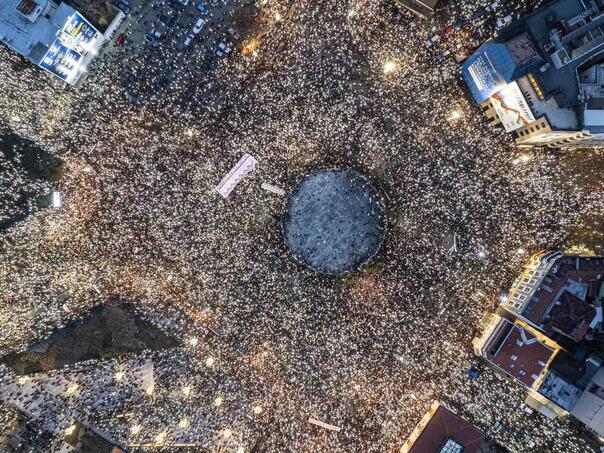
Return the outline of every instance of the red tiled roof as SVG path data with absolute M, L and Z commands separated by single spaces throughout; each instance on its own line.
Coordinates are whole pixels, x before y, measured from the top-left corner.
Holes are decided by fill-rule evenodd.
M 484 444 L 487 442 L 485 435 L 470 423 L 440 404 L 431 418 L 415 441 L 408 453 L 437 453 L 449 438 L 453 440 L 464 447 L 463 453 L 479 453 Z
M 536 336 L 519 325 L 513 324 L 507 320 L 502 319 L 485 344 L 483 352 L 487 360 L 518 380 L 527 387 L 531 387 L 535 381 L 535 377 L 540 375 L 550 358 L 554 354 L 554 350 L 538 341 Z
M 580 342 L 587 332 L 592 321 L 596 315 L 596 311 L 593 306 L 583 301 L 568 291 L 564 291 L 550 312 L 551 318 L 545 325 L 546 330 L 554 329 Z
M 604 260 L 600 258 L 594 258 L 576 257 L 568 256 L 559 261 L 557 272 L 549 272 L 546 279 L 544 279 L 538 290 L 534 294 L 532 299 L 522 313 L 524 317 L 539 326 L 543 324 L 543 318 L 549 311 L 551 306 L 562 293 L 563 288 L 571 281 L 579 282 L 587 285 L 587 302 L 596 297 L 599 288 L 604 278 Z

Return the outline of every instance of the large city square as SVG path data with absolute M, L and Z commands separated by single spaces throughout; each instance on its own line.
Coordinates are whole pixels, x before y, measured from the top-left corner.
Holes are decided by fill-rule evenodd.
M 32 382 L 63 379 L 71 384 L 36 403 L 39 418 L 56 420 L 49 445 L 58 446 L 76 421 L 95 427 L 127 451 L 397 452 L 434 400 L 440 400 L 509 451 L 576 452 L 598 451 L 596 446 L 575 423 L 524 410 L 524 388 L 486 366 L 473 354 L 471 342 L 487 312 L 495 309 L 531 256 L 548 249 L 602 256 L 604 241 L 604 151 L 592 148 L 569 150 L 518 147 L 505 131 L 490 127 L 463 82 L 457 60 L 425 45 L 427 39 L 444 26 L 487 5 L 478 1 L 446 2 L 431 19 L 421 19 L 389 0 L 270 0 L 251 2 L 225 0 L 211 12 L 199 37 L 189 47 L 182 44 L 197 19 L 192 3 L 180 12 L 172 31 L 160 30 L 155 47 L 144 36 L 158 25 L 168 1 L 144 0 L 134 4 L 115 36 L 124 34 L 124 45 L 109 44 L 90 65 L 83 81 L 73 88 L 0 46 L 0 126 L 61 160 L 57 178 L 34 181 L 5 154 L 1 174 L 3 219 L 19 217 L 0 233 L 0 355 L 20 354 L 99 307 L 127 303 L 135 315 L 170 339 L 170 346 L 84 360 L 28 377 L 6 364 L 0 365 L 0 424 L 10 427 Z M 283 233 L 289 199 L 306 179 L 326 170 L 345 170 L 361 176 L 371 188 L 368 216 L 352 207 L 356 219 L 377 216 L 373 195 L 379 200 L 381 237 L 353 254 L 355 269 L 325 273 L 293 253 Z M 256 160 L 254 168 L 225 198 L 214 189 L 246 153 Z M 493 30 L 493 21 L 471 20 L 456 39 L 479 45 Z M 333 236 L 349 214 L 341 210 L 328 237 L 309 224 L 311 239 L 297 236 L 299 248 Z M 538 8 L 542 2 L 509 1 L 504 8 L 518 16 Z M 221 57 L 218 46 L 229 27 L 232 52 Z M 340 205 L 322 193 L 320 213 Z M 14 195 L 24 189 L 36 195 L 25 204 Z M 38 201 L 54 192 L 59 201 L 43 204 Z

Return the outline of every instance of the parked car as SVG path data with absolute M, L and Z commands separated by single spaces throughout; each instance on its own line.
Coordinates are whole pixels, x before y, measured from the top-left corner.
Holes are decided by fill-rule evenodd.
M 511 15 L 508 15 L 508 16 L 501 18 L 498 19 L 496 23 L 497 28 L 499 29 L 503 28 L 512 22 L 513 19 Z
M 155 30 L 152 30 L 151 35 L 157 40 L 159 40 L 163 38 L 163 34 L 159 31 L 157 29 L 153 29 Z
M 195 35 L 191 34 L 189 34 L 185 40 L 183 45 L 186 47 L 190 46 L 190 45 L 193 41 L 195 39 Z
M 499 6 L 497 2 L 494 2 L 486 7 L 485 10 L 488 12 L 494 12 L 498 7 Z
M 160 44 L 153 36 L 148 33 L 147 32 L 144 36 L 144 39 L 154 48 L 160 47 L 159 46 Z
M 216 7 L 220 5 L 220 0 L 209 0 L 210 5 L 214 7 Z
M 188 7 L 189 1 L 189 0 L 174 0 L 181 5 L 186 7 L 187 5 Z
M 199 3 L 196 3 L 195 5 L 198 10 L 201 14 L 205 16 L 209 15 L 209 11 L 208 8 L 203 5 Z
M 121 33 L 120 36 L 119 34 L 115 40 L 115 46 L 118 47 L 122 45 L 125 41 L 126 37 L 126 33 Z
M 218 57 L 222 57 L 228 55 L 231 51 L 231 49 L 223 42 L 221 42 L 217 47 L 214 52 Z
M 440 41 L 440 35 L 438 34 L 436 34 L 426 41 L 426 47 L 430 48 Z
M 239 37 L 240 38 L 238 34 L 235 30 L 235 29 L 231 27 L 227 29 L 227 32 L 233 40 L 238 41 L 239 41 Z
M 131 10 L 131 9 L 129 5 L 126 1 L 122 0 L 113 0 L 112 3 L 116 8 L 122 11 L 126 15 L 130 14 Z
M 196 23 L 193 29 L 193 33 L 196 34 L 198 34 L 202 29 L 206 23 L 205 19 L 201 18 L 196 22 Z

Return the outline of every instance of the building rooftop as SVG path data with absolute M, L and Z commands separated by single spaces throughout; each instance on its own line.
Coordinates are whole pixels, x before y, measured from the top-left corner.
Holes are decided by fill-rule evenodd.
M 582 422 L 599 436 L 604 438 L 604 367 L 600 367 L 598 371 L 594 376 L 588 388 L 583 393 L 574 406 L 570 413 L 576 418 Z
M 549 319 L 544 324 L 544 330 L 547 332 L 554 331 L 564 334 L 579 342 L 586 334 L 590 328 L 590 324 L 596 315 L 596 311 L 595 307 L 586 303 L 575 295 L 568 291 L 564 291 L 560 296 L 557 303 L 553 307 L 549 315 Z
M 601 112 L 604 99 L 604 79 L 598 78 L 598 71 L 581 76 L 586 71 L 604 61 L 604 5 L 601 1 L 555 0 L 549 4 L 515 21 L 501 31 L 491 40 L 482 45 L 461 67 L 462 75 L 477 103 L 481 104 L 509 84 L 516 81 L 521 85 L 523 93 L 536 117 L 546 116 L 553 130 L 575 130 L 584 128 L 593 133 L 604 133 L 604 116 Z M 530 75 L 530 85 L 520 83 Z M 588 83 L 580 82 L 581 77 L 588 79 Z
M 492 444 L 480 430 L 450 410 L 439 402 L 435 401 L 428 412 L 419 423 L 401 450 L 402 453 L 471 453 L 486 452 Z
M 577 68 L 582 65 L 596 54 L 603 51 L 601 35 L 592 37 L 593 31 L 599 29 L 603 22 L 604 17 L 595 2 L 586 9 L 583 2 L 575 0 L 558 0 L 514 22 L 506 28 L 500 31 L 498 39 L 505 40 L 511 39 L 520 33 L 528 33 L 533 44 L 546 65 L 533 73 L 546 97 L 553 95 L 560 107 L 568 107 L 578 104 L 579 88 L 577 81 Z
M 538 392 L 564 409 L 568 411 L 575 405 L 582 392 L 582 389 L 580 389 L 553 371 L 548 371 L 544 378 L 544 379 L 538 390 Z
M 68 83 L 75 84 L 84 72 L 87 65 L 96 54 L 104 41 L 102 34 L 88 21 L 72 7 L 65 3 L 58 4 L 51 0 L 2 0 L 0 4 L 0 41 L 35 64 L 47 70 Z
M 521 276 L 514 282 L 507 300 L 503 305 L 507 310 L 550 335 L 557 332 L 579 341 L 601 321 L 601 306 L 597 301 L 598 295 L 604 288 L 604 258 L 600 257 L 565 255 L 553 252 L 535 257 L 527 266 Z
M 2 0 L 0 4 L 0 40 L 17 52 L 24 56 L 37 65 L 48 49 L 56 39 L 57 35 L 69 18 L 75 11 L 72 7 L 64 3 L 57 5 L 47 0 L 30 1 L 29 4 L 35 4 L 41 13 L 45 12 L 45 16 L 35 15 L 26 16 L 20 11 L 23 0 Z M 33 23 L 30 19 L 34 19 Z
M 556 351 L 538 340 L 537 335 L 517 324 L 512 323 L 501 317 L 498 325 L 494 328 L 484 345 L 483 350 L 484 358 L 503 371 L 528 387 L 532 387 L 539 377 Z
M 587 333 L 597 314 L 594 304 L 596 298 L 604 280 L 604 258 L 571 256 L 560 256 L 533 292 L 525 291 L 528 302 L 520 312 L 522 316 L 542 329 L 549 335 L 554 332 L 563 334 L 577 341 L 581 340 Z

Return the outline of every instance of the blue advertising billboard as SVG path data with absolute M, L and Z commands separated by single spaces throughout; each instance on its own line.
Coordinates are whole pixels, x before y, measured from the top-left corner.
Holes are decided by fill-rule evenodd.
M 40 62 L 39 66 L 51 72 L 63 80 L 70 83 L 77 72 L 81 58 L 81 54 L 66 46 L 57 39 L 50 47 Z
M 516 65 L 506 48 L 505 45 L 493 43 L 486 43 L 481 46 L 473 55 L 468 58 L 461 68 L 461 73 L 473 96 L 478 104 L 483 102 L 495 93 L 512 81 Z
M 63 32 L 73 39 L 81 43 L 88 43 L 95 39 L 98 32 L 83 16 L 77 12 L 72 15 L 64 26 Z

